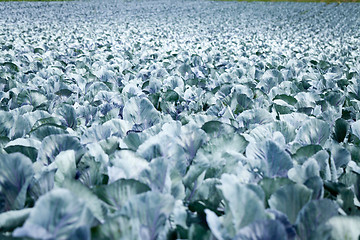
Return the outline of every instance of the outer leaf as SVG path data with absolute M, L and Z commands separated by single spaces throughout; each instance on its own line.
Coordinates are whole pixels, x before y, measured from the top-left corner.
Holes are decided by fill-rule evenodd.
M 123 110 L 123 114 L 124 120 L 126 120 L 132 123 L 133 123 L 133 129 L 136 130 L 143 130 L 148 128 L 159 122 L 160 118 L 160 114 L 159 113 L 154 107 L 150 101 L 146 98 L 134 97 L 127 102 L 126 103 Z
M 257 220 L 261 219 L 265 217 L 263 202 L 259 198 L 255 192 L 244 185 L 239 183 L 234 175 L 230 175 L 224 174 L 221 179 L 222 185 L 218 187 L 222 192 L 225 200 L 226 208 L 226 214 L 231 216 L 233 225 L 235 230 L 239 229 Z
M 12 71 L 17 72 L 19 72 L 19 68 L 15 63 L 11 62 L 3 62 L 5 63 L 1 63 L 0 65 L 4 66 L 8 68 Z
M 56 113 L 62 117 L 63 125 L 70 128 L 75 128 L 77 123 L 76 118 L 77 118 L 76 113 L 74 109 L 71 105 L 67 104 L 63 104 L 56 109 Z
M 346 216 L 348 217 L 342 216 L 337 216 L 332 218 L 327 222 L 326 226 L 330 231 L 332 239 L 353 240 L 357 240 L 360 236 L 360 217 L 356 216 Z
M 35 200 L 36 200 L 41 196 L 52 190 L 54 187 L 54 178 L 56 169 L 52 169 L 54 170 L 46 171 L 42 171 L 40 175 L 35 175 L 30 184 L 29 189 L 30 196 Z
M 360 174 L 356 174 L 356 181 L 354 185 L 354 192 L 358 201 L 360 202 Z
M 232 152 L 243 153 L 246 148 L 248 144 L 248 143 L 242 135 L 236 133 L 232 133 L 234 134 L 225 135 L 215 138 L 211 138 L 209 141 L 203 148 L 206 151 L 213 154 L 216 152 L 221 152 L 225 153 L 226 152 L 230 153 Z
M 64 182 L 63 187 L 71 191 L 79 200 L 83 201 L 85 206 L 90 210 L 92 214 L 100 223 L 104 223 L 104 221 L 103 204 L 97 196 L 88 188 L 84 185 L 77 181 L 73 181 L 67 180 L 68 181 Z
M 328 124 L 324 121 L 317 119 L 311 119 L 307 121 L 306 121 L 299 130 L 296 136 L 295 140 L 303 145 L 308 145 L 312 144 L 319 145 L 323 146 L 327 139 L 329 138 L 330 134 L 330 128 Z
M 188 229 L 187 223 L 187 207 L 185 207 L 183 201 L 181 200 L 176 200 L 175 206 L 173 212 L 173 216 L 174 224 L 183 228 L 184 229 Z
M 195 193 L 192 198 L 192 201 L 205 201 L 213 206 L 218 206 L 222 200 L 222 197 L 220 192 L 218 188 L 216 187 L 220 184 L 220 180 L 217 178 L 207 178 L 197 187 Z
M 259 83 L 257 86 L 257 88 L 259 88 L 263 91 L 267 93 L 274 87 L 279 84 L 284 80 L 283 76 L 281 72 L 275 69 L 268 69 L 270 70 L 266 70 L 264 74 L 262 75 Z
M 108 167 L 108 171 L 109 181 L 112 182 L 122 178 L 128 179 L 132 178 L 133 179 L 138 179 L 141 172 L 145 169 L 149 168 L 149 163 L 144 159 L 137 156 L 134 152 L 127 150 L 123 150 L 115 153 L 113 159 L 111 159 L 112 167 Z
M 33 161 L 35 161 L 37 157 L 38 151 L 41 145 L 41 142 L 35 139 L 32 139 L 18 138 L 6 144 L 5 149 L 6 153 L 12 153 L 19 152 L 30 158 Z
M 121 212 L 130 218 L 137 218 L 141 224 L 142 230 L 141 228 L 140 232 L 142 239 L 146 239 L 155 240 L 163 230 L 165 226 L 167 219 L 172 212 L 174 208 L 175 201 L 171 195 L 166 195 L 154 192 L 147 192 L 134 196 L 123 208 Z
M 274 100 L 279 99 L 284 101 L 288 103 L 288 104 L 295 105 L 297 102 L 296 98 L 293 97 L 289 95 L 283 94 L 278 94 L 280 95 L 276 95 L 273 99 Z
M 109 138 L 111 135 L 111 130 L 110 126 L 97 125 L 93 125 L 85 131 L 83 135 L 81 137 L 81 143 L 86 144 L 103 140 Z
M 84 149 L 77 138 L 69 135 L 51 135 L 45 138 L 42 142 L 37 161 L 41 161 L 46 165 L 51 164 L 55 159 L 55 158 L 60 152 L 68 150 L 74 150 L 75 154 L 75 158 L 77 162 L 83 154 L 84 153 Z
M 247 146 L 246 151 L 246 155 L 248 158 L 253 169 L 254 168 L 259 168 L 266 176 L 270 177 L 274 177 L 278 176 L 283 177 L 287 175 L 287 171 L 293 166 L 290 155 L 282 149 L 273 141 L 270 140 L 265 142 L 265 144 L 251 143 Z
M 357 121 L 351 124 L 351 129 L 353 134 L 360 139 L 360 120 L 358 121 Z
M 108 127 L 110 128 L 113 136 L 118 136 L 116 137 L 124 138 L 129 130 L 131 130 L 132 125 L 128 122 L 124 120 L 120 119 L 113 119 L 104 123 L 103 126 L 107 128 Z
M 29 120 L 27 119 L 23 116 L 18 116 L 12 124 L 12 128 L 10 132 L 9 137 L 11 139 L 21 138 L 23 137 L 30 132 L 31 128 Z
M 17 227 L 21 226 L 25 221 L 29 215 L 31 211 L 31 209 L 27 208 L 24 209 L 12 211 L 8 211 L 4 213 L 0 214 L 0 232 L 12 231 L 13 230 Z
M 258 221 L 251 224 L 240 230 L 234 239 L 239 240 L 265 240 L 272 239 L 283 240 L 287 240 L 287 236 L 285 228 L 282 223 L 279 222 L 275 220 L 265 220 L 263 221 Z
M 182 127 L 181 128 L 182 133 L 181 134 L 178 143 L 184 150 L 187 154 L 187 158 L 190 162 L 195 156 L 198 150 L 207 140 L 207 136 L 205 132 L 201 129 L 194 125 L 189 124 Z
M 290 179 L 295 182 L 303 184 L 304 182 L 310 178 L 315 177 L 320 175 L 320 168 L 316 160 L 312 158 L 310 158 L 302 165 L 297 165 L 293 168 L 289 170 L 288 175 L 289 179 Z
M 300 147 L 293 156 L 293 159 L 297 161 L 299 163 L 303 163 L 309 158 L 318 152 L 322 150 L 322 147 L 319 145 L 305 145 L 307 146 Z
M 0 154 L 0 196 L 4 201 L 4 206 L 0 211 L 4 211 L 19 209 L 23 208 L 25 201 L 27 189 L 29 185 L 31 179 L 34 173 L 31 160 L 25 156 L 19 153 L 15 153 L 11 154 Z
M 171 187 L 170 170 L 168 164 L 167 159 L 161 157 L 152 160 L 149 165 L 150 169 L 144 169 L 140 174 L 140 180 L 147 184 L 151 189 L 153 191 L 164 193 L 171 193 Z
M 212 233 L 218 240 L 222 240 L 226 238 L 230 238 L 227 234 L 226 229 L 223 227 L 221 222 L 218 216 L 213 212 L 207 209 L 205 209 L 206 216 L 206 220 L 209 227 Z M 224 236 L 226 237 L 223 237 Z
M 56 124 L 50 123 L 46 123 L 34 128 L 30 131 L 30 136 L 39 140 L 42 141 L 45 137 L 49 136 L 54 135 L 66 134 L 65 127 Z
M 328 199 L 323 199 L 319 200 L 314 200 L 308 203 L 303 207 L 299 213 L 295 223 L 297 230 L 300 239 L 318 239 L 319 236 L 317 235 L 318 229 L 321 225 L 325 224 L 330 218 L 338 214 L 338 208 L 336 204 L 332 201 Z
M 287 239 L 290 240 L 294 240 L 297 235 L 296 232 L 296 230 L 293 224 L 290 223 L 286 215 L 283 213 L 274 209 L 266 209 L 266 212 L 271 219 L 275 220 L 281 223 L 285 228 L 286 233 L 287 235 Z
M 267 202 L 271 195 L 283 186 L 293 184 L 293 182 L 287 178 L 263 178 L 259 183 L 259 184 L 262 188 L 265 194 L 265 198 L 266 202 Z
M 14 121 L 14 117 L 12 113 L 3 111 L 0 111 L 0 136 L 2 136 L 9 137 L 10 131 L 12 127 Z
M 209 136 L 213 138 L 216 138 L 222 135 L 227 135 L 234 134 L 236 130 L 234 127 L 229 124 L 226 124 L 219 121 L 209 121 L 205 123 L 204 123 L 201 129 L 205 131 L 208 135 Z
M 57 184 L 61 186 L 64 181 L 74 179 L 76 173 L 75 152 L 72 150 L 66 150 L 68 151 L 63 151 L 58 154 L 55 158 L 54 162 L 55 162 L 58 169 L 57 169 L 54 179 Z
M 272 116 L 269 112 L 264 109 L 250 109 L 252 110 L 247 110 L 243 112 L 237 117 L 237 121 L 239 121 L 245 128 L 249 128 L 250 126 L 251 125 L 258 124 L 260 125 L 273 122 L 274 120 Z
M 295 128 L 290 125 L 289 123 L 282 121 L 278 121 L 264 125 L 261 125 L 257 127 L 252 130 L 251 131 L 249 135 L 252 137 L 255 142 L 260 142 L 262 141 L 271 139 L 272 138 L 275 132 L 280 132 L 283 136 L 285 138 L 285 142 L 288 143 L 294 140 L 295 136 Z
M 335 164 L 335 167 L 338 168 L 342 167 L 342 168 L 346 167 L 350 160 L 351 160 L 351 156 L 349 151 L 346 149 L 337 145 L 336 145 L 332 147 L 331 152 L 331 157 L 333 160 Z
M 99 186 L 94 190 L 100 199 L 101 199 L 111 206 L 118 210 L 122 208 L 132 196 L 151 190 L 148 186 L 138 181 L 131 179 L 120 179 L 108 185 Z
M 78 229 L 82 227 L 89 227 L 92 222 L 92 218 L 84 204 L 81 202 L 67 190 L 63 189 L 55 189 L 39 198 L 25 223 L 22 227 L 16 229 L 13 234 L 16 237 L 27 237 L 39 239 L 67 239 Z
M 19 105 L 29 104 L 35 107 L 35 108 L 47 102 L 47 97 L 40 92 L 35 90 L 30 91 L 26 89 L 19 93 L 17 97 L 17 101 Z
M 85 185 L 91 188 L 97 185 L 102 184 L 104 180 L 108 177 L 104 168 L 103 170 L 103 165 L 101 162 L 95 161 L 98 160 L 91 156 L 87 153 L 81 158 L 81 159 L 79 163 L 77 165 L 76 178 Z
M 305 204 L 311 199 L 312 191 L 308 189 L 304 186 L 299 184 L 294 184 L 290 185 L 287 185 L 277 190 L 270 198 L 268 202 L 270 207 L 273 209 L 279 210 L 287 215 L 291 223 L 295 223 L 298 213 Z
M 347 121 L 341 118 L 340 118 L 335 121 L 334 132 L 333 136 L 336 141 L 339 142 L 343 142 L 347 134 L 349 129 L 349 125 Z
M 140 224 L 137 218 L 130 218 L 122 216 L 117 216 L 112 219 L 107 220 L 104 224 L 102 224 L 96 228 L 96 231 L 92 231 L 92 239 L 99 239 L 120 240 L 134 240 L 141 239 L 140 232 Z
M 306 180 L 304 183 L 305 186 L 313 191 L 312 195 L 312 199 L 320 199 L 323 197 L 324 193 L 324 189 L 323 184 L 324 186 L 323 180 L 318 176 L 314 176 L 316 177 L 312 177 Z

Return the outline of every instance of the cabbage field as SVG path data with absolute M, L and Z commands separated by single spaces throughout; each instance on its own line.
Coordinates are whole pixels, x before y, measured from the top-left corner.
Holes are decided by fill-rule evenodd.
M 118 0 L 90 1 L 61 2 L 0 2 L 0 239 L 130 239 L 259 240 L 358 239 L 360 235 L 360 4 L 232 2 L 181 0 Z

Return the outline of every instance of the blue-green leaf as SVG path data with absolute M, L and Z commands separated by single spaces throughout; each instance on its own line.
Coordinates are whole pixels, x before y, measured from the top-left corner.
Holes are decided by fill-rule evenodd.
M 138 181 L 131 179 L 120 179 L 108 185 L 103 185 L 96 187 L 95 191 L 98 197 L 108 204 L 114 209 L 119 210 L 123 207 L 132 196 L 143 193 L 150 190 L 148 186 Z
M 248 145 L 246 149 L 246 155 L 249 160 L 250 164 L 252 168 L 258 168 L 265 176 L 270 177 L 285 177 L 287 174 L 287 172 L 293 165 L 290 155 L 281 148 L 278 144 L 271 140 L 269 140 L 262 144 L 253 142 Z
M 311 200 L 312 191 L 308 189 L 304 186 L 299 184 L 290 184 L 292 185 L 287 185 L 279 189 L 272 195 L 268 201 L 270 208 L 278 210 L 286 214 L 289 219 L 291 223 L 295 223 L 298 213 L 305 204 Z
M 75 159 L 77 162 L 84 153 L 84 149 L 77 138 L 76 137 L 64 134 L 60 134 L 62 135 L 51 135 L 45 138 L 42 142 L 39 154 L 38 155 L 37 161 L 41 161 L 43 164 L 48 165 L 52 163 L 60 152 L 68 150 L 73 150 L 75 153 Z
M 307 121 L 306 121 L 299 130 L 296 136 L 295 140 L 301 144 L 304 145 L 308 145 L 312 144 L 319 145 L 323 146 L 330 135 L 330 128 L 328 123 L 322 120 L 316 119 L 311 119 Z
M 226 209 L 225 212 L 229 217 L 233 225 L 233 230 L 237 231 L 239 229 L 257 220 L 264 219 L 265 215 L 263 201 L 258 197 L 257 193 L 250 189 L 244 184 L 241 184 L 237 179 L 235 175 L 230 175 L 224 174 L 221 178 L 222 185 L 218 187 L 221 191 L 224 197 Z
M 360 217 L 356 216 L 336 216 L 334 217 L 333 217 L 327 222 L 325 227 L 323 228 L 326 232 L 330 233 L 330 239 L 354 240 L 358 240 L 360 236 Z
M 237 234 L 234 239 L 239 240 L 268 240 L 272 239 L 283 240 L 287 240 L 287 236 L 285 228 L 281 222 L 274 220 L 264 220 L 262 221 L 258 221 L 251 224 L 241 229 Z
M 174 208 L 175 201 L 171 195 L 158 193 L 154 192 L 147 192 L 135 196 L 130 199 L 128 203 L 124 206 L 121 212 L 130 218 L 137 218 L 141 224 L 141 228 L 140 233 L 142 239 L 148 239 L 153 240 L 157 239 L 164 229 L 166 225 L 166 221 L 172 212 Z
M 0 214 L 0 232 L 6 232 L 14 230 L 17 227 L 21 226 L 25 221 L 29 215 L 32 209 L 26 208 L 25 209 L 9 211 L 5 212 Z
M 332 217 L 338 215 L 338 206 L 332 201 L 328 199 L 322 199 L 318 200 L 313 200 L 309 202 L 302 208 L 297 217 L 295 225 L 296 225 L 297 231 L 300 238 L 306 240 L 319 239 L 319 236 L 317 235 L 319 227 L 324 224 Z
M 147 98 L 133 97 L 127 102 L 125 104 L 123 111 L 123 115 L 124 119 L 133 124 L 133 129 L 136 130 L 143 130 L 148 128 L 152 126 L 160 121 L 160 116 L 159 112 L 155 109 L 153 105 Z
M 18 153 L 13 153 L 11 154 L 0 154 L 0 197 L 4 202 L 4 206 L 1 205 L 0 212 L 4 211 L 20 209 L 24 207 L 26 197 L 27 189 L 34 174 L 31 160 L 27 157 L 22 154 Z
M 26 237 L 40 239 L 67 239 L 74 234 L 74 232 L 79 230 L 79 228 L 89 228 L 93 220 L 92 216 L 89 212 L 84 203 L 77 198 L 66 189 L 55 189 L 39 198 L 25 223 L 22 227 L 15 229 L 13 235 L 16 237 Z
M 14 140 L 7 143 L 4 149 L 7 153 L 13 153 L 18 152 L 23 154 L 28 157 L 34 162 L 37 158 L 38 150 L 41 146 L 41 142 L 35 139 L 30 139 L 32 138 L 27 139 L 23 138 L 18 138 Z

